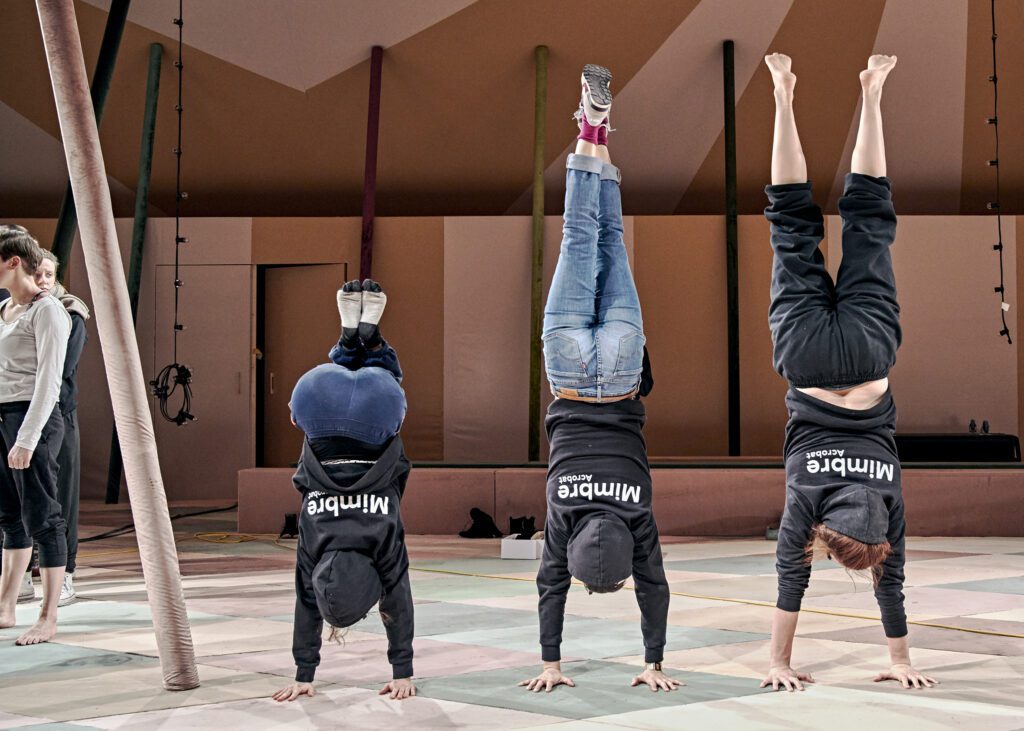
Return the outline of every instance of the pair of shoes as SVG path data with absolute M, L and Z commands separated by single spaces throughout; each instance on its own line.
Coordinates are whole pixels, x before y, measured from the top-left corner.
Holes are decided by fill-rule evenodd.
M 582 130 L 584 116 L 591 127 L 604 126 L 607 131 L 613 131 L 610 125 L 609 116 L 612 103 L 612 95 L 610 91 L 611 72 L 607 68 L 592 64 L 586 64 L 581 77 L 581 100 L 578 108 L 573 115 Z
M 501 538 L 503 535 L 496 525 L 492 517 L 481 509 L 474 507 L 470 512 L 472 523 L 470 527 L 460 532 L 459 535 L 464 538 Z
M 31 572 L 26 572 L 23 578 L 23 581 L 19 591 L 17 602 L 20 603 L 29 602 L 35 600 L 36 596 Z
M 63 607 L 74 603 L 77 599 L 77 595 L 73 583 L 74 573 L 65 573 L 60 596 L 58 603 L 58 607 Z
M 526 540 L 531 539 L 536 532 L 536 522 L 534 516 L 524 516 L 519 518 L 511 517 L 509 518 L 510 529 L 509 533 L 515 535 L 515 539 Z

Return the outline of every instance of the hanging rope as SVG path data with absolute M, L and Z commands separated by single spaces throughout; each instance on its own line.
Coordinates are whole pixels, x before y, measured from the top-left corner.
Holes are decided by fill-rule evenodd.
M 1008 345 L 1013 343 L 1006 318 L 1006 314 L 1010 306 L 1006 301 L 1005 290 L 1003 244 L 1000 206 L 1001 198 L 999 146 L 998 89 L 997 56 L 997 42 L 995 0 L 991 0 L 992 73 L 988 80 L 993 84 L 993 115 L 987 119 L 987 123 L 993 126 L 995 135 L 995 157 L 986 163 L 995 170 L 995 200 L 987 204 L 988 210 L 995 211 L 997 226 L 997 243 L 993 245 L 993 249 L 998 252 L 999 260 L 999 286 L 995 288 L 995 292 L 1000 298 L 1000 313 L 1002 328 L 999 334 L 1007 339 Z
M 181 203 L 189 196 L 181 187 L 182 129 L 183 107 L 183 65 L 182 60 L 183 38 L 183 0 L 179 0 L 179 14 L 173 21 L 178 28 L 178 54 L 174 64 L 178 77 L 178 94 L 175 109 L 177 113 L 177 143 L 173 150 L 176 158 L 175 238 L 174 320 L 173 331 L 173 363 L 163 368 L 158 376 L 150 382 L 152 394 L 159 400 L 162 417 L 180 426 L 197 418 L 190 413 L 192 370 L 178 362 L 178 334 L 185 328 L 179 320 L 180 289 L 183 285 L 180 275 L 180 248 L 182 243 L 188 243 L 188 238 L 181 235 Z M 180 386 L 182 403 L 176 414 L 172 415 L 168 403 Z

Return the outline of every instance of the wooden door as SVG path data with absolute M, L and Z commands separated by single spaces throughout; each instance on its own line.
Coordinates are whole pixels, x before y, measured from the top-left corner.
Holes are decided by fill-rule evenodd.
M 345 280 L 347 265 L 343 264 L 268 267 L 265 272 L 264 303 L 264 329 L 262 349 L 264 362 L 263 405 L 263 467 L 283 467 L 293 465 L 299 457 L 303 434 L 290 424 L 289 400 L 295 384 L 301 375 L 318 364 L 329 362 L 328 353 L 340 336 L 340 323 L 335 294 Z

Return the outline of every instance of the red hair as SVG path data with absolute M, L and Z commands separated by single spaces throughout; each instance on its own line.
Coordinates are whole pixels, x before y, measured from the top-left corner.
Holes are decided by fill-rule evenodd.
M 853 571 L 870 571 L 873 582 L 877 586 L 882 574 L 882 564 L 892 552 L 891 546 L 887 541 L 879 544 L 867 544 L 840 533 L 818 522 L 812 528 L 811 535 L 805 550 L 807 563 L 811 563 L 816 553 L 827 552 L 831 558 L 846 568 Z

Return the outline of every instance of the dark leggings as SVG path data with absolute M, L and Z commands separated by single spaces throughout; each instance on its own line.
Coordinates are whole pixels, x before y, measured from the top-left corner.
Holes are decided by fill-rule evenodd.
M 0 528 L 3 532 L 5 549 L 31 549 L 34 540 L 39 546 L 40 568 L 66 567 L 67 558 L 67 542 L 65 532 L 65 524 L 57 497 L 57 457 L 63 438 L 63 419 L 56 405 L 47 422 L 26 470 L 13 470 L 8 466 L 7 455 L 14 446 L 30 402 L 0 404 L 0 449 L 3 453 L 0 463 Z
M 404 376 L 396 352 L 381 336 L 381 347 L 375 350 L 367 349 L 361 342 L 354 348 L 346 347 L 340 340 L 331 350 L 329 354 L 331 361 L 350 370 L 358 370 L 364 367 L 378 367 L 389 371 L 400 384 Z
M 764 212 L 771 225 L 771 242 L 774 252 L 769 320 L 774 346 L 774 362 L 777 371 L 795 387 L 843 388 L 886 377 L 893 364 L 902 337 L 890 249 L 895 237 L 896 217 L 892 204 L 890 179 L 851 173 L 846 176 L 844 195 L 839 199 L 839 211 L 843 219 L 841 264 L 834 284 L 818 247 L 825 233 L 821 210 L 812 200 L 810 182 L 766 186 L 770 204 Z

